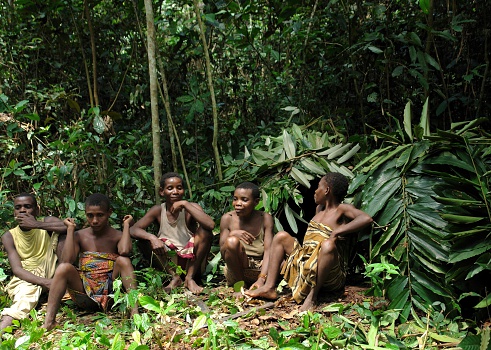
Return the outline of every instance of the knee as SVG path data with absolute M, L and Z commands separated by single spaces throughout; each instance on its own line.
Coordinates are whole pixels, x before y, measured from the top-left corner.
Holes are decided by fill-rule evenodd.
M 78 274 L 78 272 L 74 265 L 71 264 L 71 263 L 65 262 L 61 262 L 56 269 L 55 274 L 55 275 L 62 276 L 67 276 L 74 273 Z
M 221 248 L 222 255 L 224 255 L 224 253 L 229 252 L 238 253 L 240 246 L 240 240 L 236 237 L 227 237 L 227 238 L 222 245 Z
M 195 234 L 195 236 L 199 242 L 207 243 L 211 244 L 213 238 L 213 234 L 212 231 L 204 229 L 204 228 L 200 226 L 197 230 Z
M 129 268 L 133 268 L 130 258 L 122 256 L 119 256 L 115 261 L 115 266 L 122 270 Z
M 292 238 L 292 237 L 288 232 L 284 231 L 280 231 L 274 236 L 273 243 L 277 242 L 277 243 L 281 242 L 285 242 L 284 241 Z
M 325 255 L 326 254 L 334 254 L 337 250 L 336 244 L 333 240 L 329 239 L 325 239 L 321 244 L 321 253 Z

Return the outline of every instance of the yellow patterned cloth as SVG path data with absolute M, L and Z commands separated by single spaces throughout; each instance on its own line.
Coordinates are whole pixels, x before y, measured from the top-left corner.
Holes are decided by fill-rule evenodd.
M 322 242 L 330 237 L 332 230 L 329 226 L 313 221 L 309 222 L 306 234 L 304 239 L 303 246 L 296 240 L 292 252 L 287 258 L 281 272 L 291 289 L 294 300 L 299 303 L 302 302 L 316 284 L 318 257 Z M 332 268 L 323 284 L 326 289 L 332 291 L 336 291 L 344 287 L 346 276 L 346 271 L 345 264 L 346 256 L 349 252 L 345 244 L 346 241 L 340 237 L 336 243 L 338 254 L 338 264 Z
M 52 278 L 56 267 L 57 257 L 55 253 L 58 241 L 58 234 L 54 233 L 50 236 L 47 231 L 39 229 L 35 229 L 28 231 L 22 231 L 18 226 L 10 230 L 16 250 L 21 260 L 22 267 L 37 276 L 45 278 Z M 22 280 L 14 276 L 5 289 L 13 303 L 9 308 L 5 308 L 1 314 L 10 316 L 16 319 L 22 319 L 27 317 L 31 309 L 36 306 L 42 291 L 42 287 Z

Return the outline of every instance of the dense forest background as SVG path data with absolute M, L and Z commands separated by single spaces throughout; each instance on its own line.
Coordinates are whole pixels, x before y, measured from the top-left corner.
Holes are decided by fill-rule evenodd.
M 20 191 L 35 191 L 46 214 L 83 218 L 82 203 L 87 194 L 100 192 L 109 194 L 120 218 L 127 212 L 139 218 L 156 200 L 154 180 L 160 171 L 178 171 L 186 178 L 188 199 L 199 202 L 216 221 L 230 206 L 230 192 L 239 181 L 256 180 L 263 189 L 262 207 L 277 216 L 277 227 L 300 233 L 312 214 L 310 190 L 324 171 L 340 171 L 351 178 L 350 200 L 373 216 L 377 223 L 371 232 L 360 234 L 359 252 L 371 263 L 392 263 L 401 270 L 391 286 L 384 276 L 380 293 L 392 300 L 391 307 L 401 310 L 401 320 L 417 315 L 410 310 L 437 310 L 446 315 L 485 318 L 490 301 L 489 278 L 491 257 L 489 176 L 491 168 L 489 64 L 491 2 L 483 1 L 386 0 L 226 1 L 207 2 L 165 1 L 71 1 L 1 0 L 0 5 L 0 77 L 1 217 L 7 226 L 12 223 L 10 198 Z M 155 66 L 149 59 L 147 48 L 155 49 Z M 157 73 L 157 86 L 151 87 L 151 73 Z M 359 258 L 354 267 L 364 267 Z

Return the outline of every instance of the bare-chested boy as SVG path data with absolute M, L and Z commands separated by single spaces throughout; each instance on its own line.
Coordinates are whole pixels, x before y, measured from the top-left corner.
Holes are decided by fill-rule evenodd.
M 85 206 L 85 213 L 89 227 L 75 232 L 75 220 L 69 217 L 63 221 L 67 227 L 67 236 L 61 259 L 61 263 L 56 270 L 49 295 L 46 316 L 43 327 L 49 330 L 56 326 L 55 318 L 60 305 L 61 300 L 67 289 L 74 302 L 85 309 L 101 309 L 106 311 L 110 302 L 109 296 L 112 292 L 112 283 L 117 277 L 121 277 L 123 286 L 127 291 L 136 288 L 136 280 L 133 267 L 129 256 L 132 250 L 132 243 L 129 230 L 133 220 L 129 214 L 124 217 L 124 228 L 122 232 L 111 227 L 109 223 L 109 218 L 112 212 L 109 200 L 104 194 L 93 194 L 86 199 Z M 78 256 L 79 262 L 79 270 L 73 264 Z M 132 315 L 138 312 L 136 304 L 131 311 Z
M 173 276 L 171 282 L 164 288 L 168 291 L 181 285 L 182 281 L 181 276 L 173 269 L 169 269 L 167 250 L 173 250 L 177 252 L 179 266 L 186 271 L 183 285 L 193 293 L 197 294 L 201 292 L 203 288 L 199 286 L 196 280 L 201 271 L 201 265 L 210 250 L 213 236 L 212 231 L 215 224 L 212 218 L 205 213 L 200 205 L 183 199 L 184 193 L 183 180 L 179 174 L 171 172 L 163 175 L 160 182 L 160 194 L 164 199 L 164 203 L 152 207 L 131 229 L 131 236 L 138 239 L 143 243 L 142 252 L 151 262 L 153 252 L 157 259 L 157 267 L 165 269 Z M 157 236 L 145 230 L 153 223 L 158 223 L 160 228 Z
M 229 212 L 223 215 L 220 222 L 220 252 L 226 264 L 225 275 L 229 286 L 239 281 L 243 281 L 252 289 L 263 286 L 267 276 L 269 257 L 269 250 L 273 237 L 273 217 L 269 214 L 255 209 L 260 199 L 260 192 L 258 186 L 250 182 L 244 182 L 235 188 L 232 204 L 235 210 Z
M 14 319 L 20 320 L 27 317 L 29 313 L 37 304 L 42 292 L 47 292 L 52 284 L 52 278 L 55 271 L 57 260 L 56 252 L 58 243 L 59 234 L 66 232 L 66 227 L 60 219 L 50 216 L 46 217 L 41 221 L 36 219 L 39 213 L 39 207 L 34 195 L 27 193 L 21 193 L 14 198 L 14 217 L 18 224 L 15 228 L 8 230 L 2 237 L 2 242 L 7 254 L 10 265 L 14 276 L 5 289 L 12 301 L 12 305 L 1 312 L 2 318 L 0 325 L 0 331 L 11 325 Z
M 317 300 L 319 291 L 323 286 L 328 291 L 340 291 L 344 290 L 346 275 L 346 263 L 350 252 L 346 244 L 346 236 L 359 231 L 372 223 L 372 218 L 367 214 L 351 205 L 342 203 L 348 188 L 348 180 L 341 173 L 328 173 L 320 181 L 314 195 L 314 199 L 317 206 L 317 213 L 310 222 L 302 245 L 285 231 L 277 233 L 271 246 L 268 277 L 264 285 L 260 288 L 245 292 L 251 297 L 260 297 L 268 299 L 276 299 L 277 295 L 275 287 L 281 264 L 286 256 L 286 260 L 281 272 L 291 288 L 294 300 L 299 303 L 303 301 L 300 311 L 305 311 L 311 308 Z

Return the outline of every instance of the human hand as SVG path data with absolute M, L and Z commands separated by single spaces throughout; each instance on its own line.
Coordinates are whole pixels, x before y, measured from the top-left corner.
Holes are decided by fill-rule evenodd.
M 51 287 L 52 279 L 44 279 L 43 283 L 41 285 L 43 291 L 45 292 L 49 291 Z
M 250 245 L 251 244 L 252 244 L 255 238 L 253 235 L 248 232 L 244 230 L 234 230 L 230 232 L 229 236 L 233 236 L 238 238 L 245 243 Z
M 63 222 L 67 228 L 75 228 L 76 224 L 74 218 L 66 218 Z
M 28 230 L 34 229 L 39 227 L 39 223 L 33 215 L 28 213 L 19 213 L 15 218 L 15 219 L 19 225 L 21 227 Z
M 169 210 L 172 214 L 179 212 L 181 209 L 185 207 L 185 206 L 188 202 L 185 200 L 179 200 L 181 201 L 174 202 L 171 206 Z
M 125 215 L 123 219 L 123 225 L 127 225 L 129 227 L 133 226 L 135 222 L 132 216 L 133 215 Z
M 150 244 L 152 249 L 155 254 L 160 255 L 164 255 L 166 252 L 165 245 L 163 241 L 155 236 L 152 236 L 154 237 L 150 239 Z

